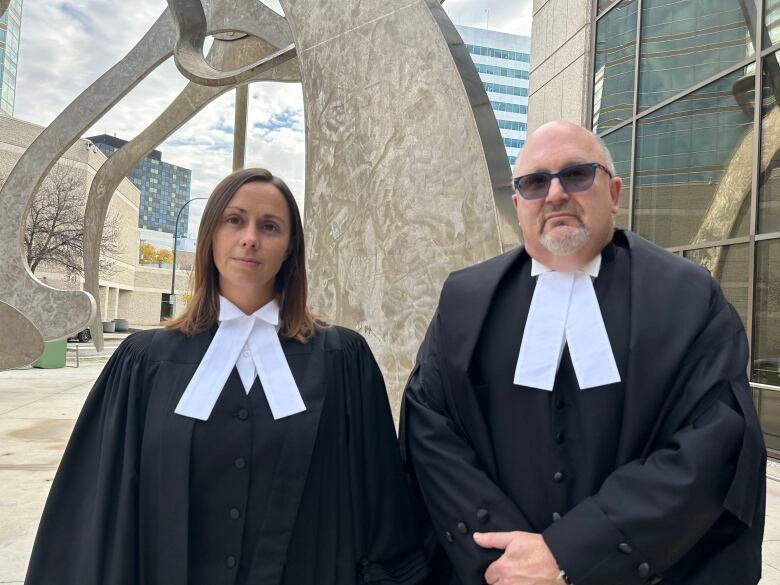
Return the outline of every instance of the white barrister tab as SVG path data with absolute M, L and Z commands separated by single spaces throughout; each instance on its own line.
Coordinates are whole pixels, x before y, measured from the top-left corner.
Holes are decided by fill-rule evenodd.
M 598 303 L 591 277 L 596 277 L 600 269 L 601 259 L 600 254 L 576 272 L 555 272 L 532 259 L 532 277 L 538 276 L 526 323 L 514 377 L 513 384 L 552 391 L 564 346 L 568 345 L 580 390 L 620 382 L 620 377 Z
M 211 343 L 182 396 L 175 410 L 176 414 L 202 420 L 208 419 L 233 368 L 237 363 L 244 347 L 248 346 L 265 394 L 274 418 L 278 419 L 304 411 L 306 407 L 283 352 L 277 333 L 279 308 L 273 300 L 251 315 L 247 315 L 224 297 L 220 297 L 220 325 Z

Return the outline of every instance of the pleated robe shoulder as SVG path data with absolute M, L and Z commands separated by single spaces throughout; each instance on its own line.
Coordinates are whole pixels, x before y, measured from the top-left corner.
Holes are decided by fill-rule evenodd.
M 29 585 L 187 585 L 190 448 L 195 420 L 173 413 L 217 329 L 190 337 L 163 330 L 144 331 L 129 336 L 112 356 L 85 402 L 53 483 L 41 521 L 25 583 Z M 281 583 L 335 585 L 362 583 L 419 583 L 428 571 L 418 545 L 418 532 L 402 469 L 394 427 L 381 374 L 364 339 L 352 331 L 334 326 L 320 331 L 306 345 L 283 338 L 282 345 L 307 409 L 293 418 L 283 444 L 250 573 L 252 582 L 267 585 Z M 321 493 L 339 493 L 338 506 L 327 506 L 319 501 Z

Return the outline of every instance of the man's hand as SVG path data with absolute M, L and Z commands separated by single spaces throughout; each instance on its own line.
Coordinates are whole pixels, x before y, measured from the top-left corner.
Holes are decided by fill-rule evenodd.
M 555 559 L 540 534 L 516 531 L 509 532 L 473 533 L 474 540 L 480 547 L 504 550 L 502 556 L 490 565 L 485 574 L 485 579 L 488 584 L 513 585 L 553 585 L 560 570 Z

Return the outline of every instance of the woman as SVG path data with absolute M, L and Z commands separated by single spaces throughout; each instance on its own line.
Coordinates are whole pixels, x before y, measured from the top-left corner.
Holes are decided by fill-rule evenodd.
M 303 232 L 298 206 L 285 182 L 264 169 L 246 169 L 231 174 L 216 187 L 203 213 L 196 255 L 192 298 L 183 314 L 169 323 L 167 328 L 130 335 L 110 360 L 85 403 L 50 492 L 39 529 L 26 581 L 27 585 L 212 585 L 225 584 L 352 585 L 358 583 L 420 583 L 427 573 L 401 465 L 382 377 L 365 341 L 355 332 L 318 323 L 307 308 Z

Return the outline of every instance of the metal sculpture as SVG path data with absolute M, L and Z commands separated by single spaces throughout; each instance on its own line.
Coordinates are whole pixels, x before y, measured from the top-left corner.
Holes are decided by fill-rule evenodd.
M 448 271 L 493 255 L 516 243 L 517 233 L 511 202 L 511 177 L 503 144 L 486 93 L 466 49 L 452 24 L 436 0 L 347 0 L 337 3 L 320 0 L 282 0 L 284 19 L 255 0 L 168 0 L 169 8 L 130 53 L 71 104 L 25 152 L 0 193 L 0 204 L 23 221 L 31 199 L 50 167 L 85 130 L 163 60 L 173 53 L 179 70 L 193 82 L 151 126 L 107 161 L 93 182 L 87 213 L 87 289 L 97 294 L 97 246 L 111 193 L 134 164 L 218 94 L 254 79 L 302 80 L 307 136 L 306 220 L 313 307 L 333 321 L 359 328 L 371 342 L 391 389 L 398 390 L 435 306 L 438 290 Z M 44 339 L 57 339 L 88 324 L 95 306 L 91 295 L 51 290 L 30 275 L 19 250 L 19 229 L 0 224 L 0 249 L 6 252 L 0 262 L 0 299 L 13 305 L 39 329 Z M 228 33 L 216 41 L 207 60 L 201 53 L 206 34 Z
M 91 295 L 78 291 L 61 291 L 41 283 L 30 272 L 20 246 L 20 233 L 33 198 L 50 169 L 86 130 L 163 61 L 172 55 L 177 36 L 174 21 L 167 9 L 142 39 L 126 56 L 79 96 L 47 127 L 21 156 L 0 191 L 0 207 L 6 210 L 9 218 L 19 218 L 19 222 L 9 221 L 0 223 L 0 250 L 7 251 L 0 258 L 0 299 L 19 311 L 40 333 L 44 340 L 60 339 L 89 325 L 97 311 L 95 300 Z M 253 25 L 253 32 L 262 38 L 278 39 L 278 15 L 255 0 L 242 0 L 228 8 L 224 3 L 213 6 L 209 12 L 210 33 L 229 31 L 242 25 L 245 19 Z M 0 359 L 1 369 L 24 365 L 4 354 Z M 20 347 L 33 346 L 36 340 L 22 333 L 16 340 Z
M 93 180 L 87 202 L 85 217 L 84 264 L 85 270 L 84 290 L 99 300 L 99 245 L 111 197 L 123 179 L 144 157 L 209 103 L 236 86 L 209 87 L 190 83 L 154 122 L 135 138 L 114 153 L 98 170 Z M 222 35 L 215 39 L 208 58 L 213 67 L 233 67 L 252 59 L 257 59 L 276 51 L 280 45 L 290 45 L 289 30 L 280 16 L 265 8 L 261 22 L 268 25 L 262 28 L 255 26 L 256 32 L 265 34 L 265 41 L 255 36 Z M 299 82 L 300 78 L 297 60 L 292 59 L 282 65 L 258 75 L 256 80 Z M 103 338 L 99 307 L 90 325 L 93 341 L 98 351 L 103 350 Z

